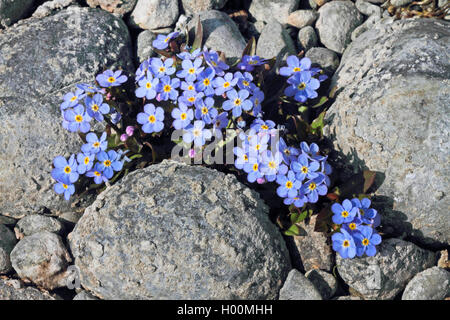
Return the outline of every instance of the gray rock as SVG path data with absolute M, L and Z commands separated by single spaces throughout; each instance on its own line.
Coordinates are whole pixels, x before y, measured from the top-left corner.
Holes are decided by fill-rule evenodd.
M 331 75 L 336 71 L 339 66 L 339 58 L 335 52 L 323 47 L 315 47 L 310 49 L 306 52 L 305 56 L 311 59 L 312 63 L 318 64 L 327 74 Z
M 0 27 L 7 27 L 14 23 L 27 14 L 31 8 L 33 4 L 34 0 L 0 0 Z
M 355 41 L 358 36 L 372 28 L 375 24 L 379 22 L 382 19 L 377 15 L 372 15 L 362 24 L 353 30 L 351 37 L 352 41 Z
M 317 9 L 318 7 L 317 3 L 313 0 L 308 0 L 309 7 L 312 9 Z
M 406 6 L 407 5 L 414 1 L 412 0 L 390 0 L 390 4 L 396 7 Z
M 28 236 L 39 232 L 46 231 L 58 234 L 62 233 L 64 227 L 61 222 L 54 218 L 37 214 L 33 214 L 35 215 L 30 215 L 23 218 L 19 220 L 19 221 L 14 229 L 17 239 L 21 239 L 25 236 Z
M 215 10 L 219 10 L 223 8 L 227 2 L 229 0 L 181 0 L 181 4 L 186 14 L 190 15 L 202 12 L 202 11 Z
M 197 17 L 200 17 L 203 29 L 203 45 L 210 49 L 223 52 L 229 61 L 234 60 L 241 57 L 246 45 L 246 42 L 235 23 L 228 15 L 223 12 L 215 10 L 211 10 L 209 11 L 204 11 L 197 15 L 189 22 L 188 27 L 191 39 L 194 39 L 195 35 L 194 31 L 197 24 Z
M 87 4 L 91 7 L 94 8 L 100 6 L 100 8 L 109 12 L 122 16 L 132 11 L 136 5 L 137 1 L 138 0 L 87 0 Z
M 299 10 L 292 12 L 288 17 L 287 22 L 288 24 L 300 29 L 306 26 L 309 26 L 313 24 L 316 20 L 318 16 L 317 12 L 313 10 Z
M 0 225 L 0 274 L 5 274 L 12 270 L 12 267 L 10 259 L 10 254 L 16 244 L 17 241 L 15 237 L 13 232 L 7 227 L 1 224 Z
M 325 300 L 329 299 L 334 296 L 338 288 L 338 284 L 336 278 L 331 274 L 325 271 L 318 269 L 314 269 L 309 271 L 305 274 L 306 278 L 315 286 Z
M 130 16 L 130 24 L 134 27 L 138 27 L 142 29 L 156 29 L 168 27 L 174 25 L 178 18 L 179 14 L 178 0 L 138 0 L 136 5 Z
M 298 37 L 298 41 L 300 45 L 304 50 L 305 52 L 312 48 L 312 47 L 316 47 L 318 43 L 318 38 L 314 28 L 311 26 L 307 26 L 299 30 Z
M 442 300 L 447 297 L 450 293 L 450 272 L 444 269 L 437 267 L 433 267 L 417 274 L 408 284 L 405 289 L 402 296 L 402 300 Z
M 100 9 L 70 7 L 52 16 L 41 19 L 28 19 L 0 34 L 0 120 L 2 124 L 0 129 L 0 206 L 3 215 L 20 218 L 28 214 L 41 212 L 47 209 L 56 214 L 72 210 L 71 205 L 52 190 L 54 182 L 50 176 L 53 158 L 58 155 L 68 156 L 73 152 L 79 152 L 81 141 L 76 134 L 69 133 L 61 127 L 61 114 L 59 108 L 62 96 L 74 87 L 74 83 L 94 81 L 96 74 L 106 67 L 116 68 L 121 67 L 125 70 L 133 70 L 131 46 L 128 30 L 123 21 Z M 95 34 L 95 37 L 87 37 L 86 34 Z
M 82 291 L 76 295 L 73 299 L 74 300 L 100 300 L 99 298 L 86 291 Z
M 280 233 L 268 218 L 268 209 L 256 193 L 238 182 L 234 176 L 198 166 L 193 166 L 166 160 L 160 164 L 132 172 L 120 181 L 100 194 L 96 201 L 88 208 L 68 238 L 75 262 L 80 271 L 81 286 L 103 299 L 275 299 L 290 267 L 288 252 Z
M 54 13 L 59 10 L 63 9 L 69 6 L 70 5 L 76 4 L 78 2 L 75 0 L 54 0 L 50 1 L 47 1 L 40 5 L 33 14 L 32 17 L 37 18 L 42 18 L 50 15 Z
M 0 300 L 62 300 L 62 298 L 55 294 L 51 295 L 47 292 L 38 290 L 38 289 L 31 287 L 27 287 L 22 284 L 19 280 L 5 279 L 0 278 Z
M 357 296 L 341 296 L 331 299 L 334 300 L 343 300 L 347 301 L 348 300 L 352 301 L 363 300 L 363 299 Z
M 61 237 L 53 233 L 46 231 L 33 234 L 24 238 L 18 242 L 11 253 L 11 263 L 20 278 L 28 280 L 42 287 L 50 290 L 67 285 L 67 278 L 66 269 L 68 265 L 72 260 L 62 241 Z
M 188 28 L 188 24 L 192 17 L 181 14 L 179 17 L 177 22 L 176 23 L 175 28 L 174 30 L 181 33 L 182 32 L 184 33 Z
M 313 215 L 308 221 L 303 221 L 299 224 L 301 228 L 302 232 L 299 236 L 294 236 L 294 242 L 304 269 L 306 271 L 313 269 L 320 269 L 329 271 L 333 268 L 334 262 L 334 254 L 326 236 L 323 232 L 315 232 L 315 227 L 317 215 Z
M 157 35 L 151 31 L 149 30 L 144 30 L 143 32 L 139 33 L 137 40 L 137 55 L 140 62 L 144 61 L 152 56 L 154 52 L 152 43 L 156 39 Z
M 250 14 L 258 21 L 263 21 L 267 23 L 276 21 L 283 25 L 287 23 L 289 14 L 296 10 L 298 7 L 300 0 L 252 0 L 249 9 Z
M 382 12 L 382 11 L 381 7 L 370 3 L 365 0 L 356 0 L 355 5 L 358 11 L 367 16 L 371 16 L 373 15 L 377 16 L 381 18 Z
M 450 243 L 450 200 L 448 193 L 450 167 L 443 165 L 449 161 L 450 148 L 449 129 L 450 84 L 448 78 L 450 71 L 450 23 L 441 20 L 431 19 L 406 19 L 385 24 L 382 20 L 351 44 L 342 57 L 340 66 L 332 80 L 331 88 L 335 87 L 338 93 L 336 100 L 327 112 L 324 134 L 334 140 L 335 149 L 340 151 L 356 169 L 367 168 L 382 173 L 384 179 L 377 191 L 373 203 L 380 213 L 384 233 L 395 235 L 407 234 L 424 244 L 430 245 Z M 342 169 L 335 167 L 336 173 Z
M 280 291 L 279 300 L 322 300 L 322 296 L 312 282 L 296 269 L 292 269 L 289 273 L 287 278 L 283 286 Z
M 82 213 L 74 212 L 65 212 L 58 216 L 58 220 L 64 225 L 69 228 L 72 229 L 82 216 Z
M 380 4 L 382 4 L 387 1 L 385 0 L 364 0 L 371 3 Z
M 269 59 L 276 57 L 284 60 L 290 55 L 296 55 L 296 50 L 295 45 L 292 39 L 285 28 L 281 24 L 277 22 L 269 22 L 264 28 L 259 38 L 257 43 L 256 54 L 261 57 Z
M 318 6 L 322 6 L 326 3 L 330 1 L 331 0 L 313 0 L 316 4 Z
M 352 1 L 333 1 L 328 3 L 319 9 L 319 17 L 315 25 L 321 42 L 325 47 L 338 53 L 342 53 L 346 47 L 351 41 L 351 34 L 354 29 L 363 23 L 364 19 L 360 12 L 356 8 Z
M 438 7 L 441 8 L 442 8 L 449 3 L 449 0 L 438 0 Z
M 336 260 L 339 273 L 343 280 L 353 289 L 360 294 L 366 299 L 372 299 L 389 300 L 394 298 L 398 293 L 404 289 L 410 279 L 411 279 L 418 273 L 434 265 L 435 263 L 435 253 L 422 249 L 412 243 L 393 238 L 383 241 L 377 248 L 377 254 L 373 257 L 365 257 L 350 259 L 342 259 L 338 254 Z
M 13 218 L 1 215 L 0 216 L 0 224 L 10 227 L 14 227 L 17 222 L 17 220 Z

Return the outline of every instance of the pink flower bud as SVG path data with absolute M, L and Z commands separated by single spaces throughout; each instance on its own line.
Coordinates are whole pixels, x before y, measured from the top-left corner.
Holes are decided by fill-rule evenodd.
M 194 158 L 196 153 L 195 154 L 195 150 L 194 149 L 190 149 L 188 154 L 190 158 Z
M 264 177 L 260 178 L 259 178 L 256 180 L 258 184 L 262 184 L 266 182 Z
M 127 134 L 123 134 L 120 136 L 120 140 L 123 142 L 125 142 L 128 138 L 129 136 Z
M 132 136 L 133 136 L 135 129 L 135 127 L 133 126 L 127 126 L 126 129 L 126 134 L 131 137 Z

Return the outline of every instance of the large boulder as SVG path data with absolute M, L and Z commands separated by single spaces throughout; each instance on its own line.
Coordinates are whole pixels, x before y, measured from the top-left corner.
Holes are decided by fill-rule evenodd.
M 130 22 L 132 26 L 144 29 L 156 29 L 169 27 L 177 21 L 179 14 L 178 0 L 138 0 L 136 5 L 130 16 Z
M 164 161 L 159 164 L 131 173 L 118 183 L 104 191 L 86 211 L 69 237 L 71 250 L 80 273 L 81 286 L 103 299 L 275 299 L 290 267 L 287 249 L 280 233 L 268 217 L 268 208 L 255 192 L 238 182 L 234 176 L 198 166 L 192 166 L 172 161 Z
M 380 210 L 384 232 L 394 234 L 407 233 L 424 244 L 437 245 L 450 242 L 450 200 L 448 193 L 450 170 L 448 165 L 450 150 L 449 128 L 450 100 L 450 23 L 442 20 L 428 19 L 407 19 L 389 23 L 382 21 L 356 39 L 345 51 L 340 66 L 332 80 L 332 85 L 338 94 L 336 100 L 327 112 L 325 134 L 332 140 L 336 149 L 345 155 L 355 169 L 368 168 L 381 173 L 380 185 L 373 203 Z
M 18 20 L 26 15 L 30 10 L 33 4 L 34 0 L 0 0 L 0 28 L 9 26 Z
M 405 289 L 402 296 L 402 300 L 442 300 L 450 295 L 450 272 L 444 269 L 437 267 L 433 267 L 422 272 L 416 275 L 408 284 Z
M 56 195 L 53 190 L 53 181 L 50 176 L 53 158 L 58 155 L 68 156 L 73 152 L 78 152 L 81 142 L 77 135 L 69 133 L 61 127 L 61 114 L 59 108 L 63 94 L 74 88 L 74 84 L 81 82 L 93 82 L 96 74 L 107 67 L 122 68 L 132 71 L 132 57 L 129 33 L 123 21 L 100 9 L 70 7 L 52 16 L 41 19 L 28 19 L 0 34 L 0 122 L 0 188 L 0 202 L 1 214 L 17 218 L 46 210 L 56 213 L 71 211 L 70 205 L 63 198 Z
M 361 258 L 347 259 L 342 259 L 339 254 L 336 259 L 338 271 L 343 280 L 354 290 L 366 299 L 390 300 L 406 287 L 407 283 L 418 273 L 434 265 L 436 256 L 433 252 L 422 249 L 412 243 L 398 239 L 392 238 L 382 242 L 376 255 L 372 257 L 365 256 Z
M 210 49 L 223 52 L 228 59 L 235 60 L 241 57 L 246 45 L 246 41 L 240 32 L 236 24 L 228 15 L 223 12 L 215 10 L 210 10 L 201 12 L 195 15 L 188 24 L 188 28 L 191 40 L 195 38 L 195 31 L 197 26 L 198 18 L 199 16 L 203 29 L 203 45 Z
M 318 290 L 311 281 L 307 279 L 304 275 L 297 270 L 293 268 L 289 273 L 287 278 L 283 286 L 280 291 L 279 300 L 322 300 L 322 296 Z

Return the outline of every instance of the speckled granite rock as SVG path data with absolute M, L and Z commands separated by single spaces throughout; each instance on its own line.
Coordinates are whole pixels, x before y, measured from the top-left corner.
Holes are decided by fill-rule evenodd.
M 90 293 L 86 291 L 82 291 L 76 295 L 73 299 L 74 300 L 101 300 L 97 297 L 96 297 Z
M 189 15 L 190 15 L 204 11 L 213 10 L 218 10 L 223 8 L 228 0 L 181 0 L 181 5 L 185 12 Z
M 62 300 L 62 298 L 54 294 L 52 295 L 47 292 L 41 291 L 33 287 L 28 287 L 24 286 L 22 282 L 18 280 L 8 279 L 0 279 L 0 300 Z
M 0 0 L 0 28 L 9 26 L 27 14 L 31 8 L 33 4 L 34 0 Z
M 144 29 L 158 29 L 172 26 L 177 21 L 179 14 L 178 0 L 138 0 L 137 4 L 132 12 L 129 20 L 132 26 Z
M 128 30 L 123 21 L 100 9 L 70 7 L 51 16 L 40 19 L 33 18 L 25 20 L 0 34 L 0 120 L 2 124 L 0 129 L 0 207 L 3 215 L 19 218 L 31 213 L 37 213 L 46 210 L 56 213 L 73 210 L 68 202 L 53 192 L 53 181 L 50 176 L 53 158 L 58 155 L 68 156 L 72 152 L 78 152 L 81 142 L 77 135 L 69 133 L 61 127 L 61 114 L 59 108 L 62 96 L 80 82 L 93 81 L 96 74 L 106 67 L 122 67 L 126 70 L 133 70 L 130 40 Z
M 320 293 L 323 299 L 329 299 L 334 296 L 336 292 L 338 287 L 338 283 L 335 277 L 331 273 L 318 269 L 314 269 L 309 271 L 305 274 L 306 278 L 315 286 Z
M 250 2 L 249 10 L 250 14 L 258 21 L 263 21 L 267 23 L 276 21 L 282 24 L 287 24 L 289 14 L 296 10 L 299 6 L 300 0 L 254 0 Z
M 62 233 L 63 229 L 62 223 L 55 218 L 36 214 L 34 215 L 30 215 L 23 218 L 18 222 L 14 229 L 17 239 L 21 239 L 25 236 L 29 236 L 29 235 L 43 231 L 46 231 L 58 234 Z
M 402 296 L 402 300 L 442 300 L 450 295 L 450 272 L 444 269 L 437 267 L 433 267 L 422 272 L 416 275 L 408 284 L 405 289 Z
M 377 247 L 378 253 L 373 257 L 369 257 L 365 256 L 361 258 L 347 259 L 342 259 L 339 254 L 336 259 L 338 271 L 343 280 L 353 289 L 366 299 L 375 299 L 386 300 L 393 299 L 400 291 L 404 289 L 410 279 L 411 279 L 418 273 L 434 265 L 436 256 L 433 252 L 422 249 L 412 243 L 397 239 L 392 238 L 384 241 Z
M 109 12 L 114 13 L 120 16 L 122 16 L 132 11 L 134 8 L 137 2 L 137 0 L 87 0 L 87 3 L 89 6 L 94 8 L 99 6 L 101 8 Z
M 256 193 L 238 182 L 235 177 L 202 167 L 183 164 L 166 160 L 159 164 L 131 173 L 115 185 L 105 190 L 86 211 L 69 237 L 70 245 L 76 264 L 80 271 L 81 285 L 102 299 L 274 299 L 287 275 L 290 265 L 286 247 L 280 233 L 268 218 L 268 209 Z
M 289 274 L 283 286 L 280 291 L 279 300 L 322 300 L 320 293 L 310 280 L 309 280 L 301 273 L 297 269 L 292 269 Z
M 287 31 L 280 23 L 276 22 L 271 22 L 266 25 L 263 29 L 257 43 L 256 53 L 259 57 L 270 59 L 276 57 L 280 57 L 281 60 L 285 60 L 289 55 L 295 55 L 296 51 L 295 45 L 292 39 Z
M 429 245 L 450 243 L 450 199 L 447 191 L 450 184 L 450 167 L 444 164 L 449 163 L 450 145 L 449 129 L 450 83 L 448 76 L 450 69 L 450 23 L 442 20 L 428 19 L 408 19 L 388 23 L 392 20 L 379 21 L 373 28 L 359 36 L 345 51 L 341 63 L 332 80 L 331 88 L 336 87 L 338 94 L 337 99 L 327 112 L 325 121 L 329 124 L 324 128 L 324 134 L 333 140 L 335 148 L 345 155 L 354 168 L 367 168 L 381 173 L 385 176 L 372 203 L 381 212 L 383 231 L 393 235 L 409 234 L 422 243 Z M 335 167 L 336 172 L 341 172 L 341 168 Z
M 4 225 L 0 224 L 0 274 L 5 274 L 12 270 L 12 267 L 10 259 L 10 254 L 17 242 L 13 232 L 9 228 Z

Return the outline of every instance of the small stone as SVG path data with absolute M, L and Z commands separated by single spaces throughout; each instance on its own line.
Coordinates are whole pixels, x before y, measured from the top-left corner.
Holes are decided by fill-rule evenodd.
M 363 23 L 364 19 L 363 15 L 359 12 L 351 1 L 334 1 L 327 3 L 319 9 L 319 18 L 317 19 L 316 26 L 320 40 L 325 47 L 338 53 L 342 53 L 351 41 L 351 34 L 354 29 Z
M 304 275 L 297 270 L 293 268 L 289 273 L 287 278 L 283 286 L 280 291 L 279 300 L 322 300 L 322 297 L 320 293 L 311 281 L 307 279 Z
M 300 29 L 306 26 L 309 26 L 313 24 L 316 20 L 318 16 L 317 12 L 313 10 L 298 10 L 293 12 L 288 16 L 287 23 L 295 27 Z
M 197 17 L 200 17 L 203 29 L 203 45 L 210 49 L 223 52 L 225 55 L 229 63 L 241 58 L 244 48 L 245 50 L 246 42 L 235 23 L 228 15 L 223 12 L 215 10 L 201 12 L 199 15 L 195 15 L 188 25 L 189 33 L 191 39 L 194 39 L 195 35 L 194 29 L 195 30 L 198 22 Z
M 184 32 L 188 28 L 188 24 L 191 19 L 191 17 L 189 17 L 183 14 L 182 13 L 179 17 L 177 22 L 176 23 L 174 31 L 180 32 Z
M 228 0 L 181 0 L 181 4 L 186 14 L 190 15 L 204 11 L 213 10 L 219 10 L 223 8 Z
M 99 298 L 88 292 L 83 290 L 84 291 L 79 292 L 73 299 L 74 300 L 100 300 Z
M 277 22 L 284 25 L 287 23 L 289 14 L 296 10 L 298 7 L 300 0 L 252 0 L 249 9 L 250 14 L 258 21 L 263 21 L 267 23 L 272 22 Z
M 12 270 L 12 267 L 10 259 L 10 254 L 17 242 L 13 232 L 9 228 L 2 224 L 0 224 L 0 274 L 5 274 Z
M 312 269 L 319 269 L 331 271 L 334 263 L 334 254 L 327 238 L 324 233 L 314 231 L 315 227 L 317 215 L 313 215 L 308 222 L 303 221 L 299 224 L 305 233 L 299 236 L 294 236 L 294 241 L 298 251 L 303 267 L 306 272 Z
M 18 280 L 8 279 L 4 279 L 0 278 L 0 300 L 62 300 L 62 298 L 57 295 L 53 294 L 51 295 L 47 292 L 41 291 L 35 288 L 31 287 L 26 287 L 22 282 Z
M 450 263 L 449 259 L 448 250 L 446 249 L 441 251 L 440 250 L 440 255 L 437 266 L 441 268 L 448 269 L 450 269 Z
M 145 30 L 139 34 L 137 40 L 137 55 L 140 62 L 142 62 L 152 56 L 154 52 L 152 43 L 156 39 L 157 35 L 151 31 L 149 30 Z
M 130 23 L 132 26 L 150 30 L 168 27 L 173 25 L 177 20 L 179 15 L 178 0 L 138 0 L 136 5 L 130 16 Z
M 366 299 L 372 299 L 389 300 L 394 298 L 407 284 L 416 274 L 434 265 L 435 263 L 435 253 L 422 249 L 412 243 L 398 239 L 392 238 L 383 241 L 377 248 L 377 254 L 372 257 L 365 256 L 361 258 L 347 259 L 343 259 L 337 254 L 337 265 L 339 273 L 343 280 L 353 289 L 360 294 Z
M 325 271 L 318 269 L 309 270 L 305 275 L 308 280 L 310 280 L 320 293 L 324 300 L 329 299 L 334 296 L 338 288 L 338 284 L 336 278 L 331 274 Z
M 7 27 L 11 25 L 27 14 L 32 7 L 34 0 L 0 0 L 0 27 Z
M 323 47 L 315 47 L 310 49 L 306 52 L 305 56 L 311 59 L 311 62 L 319 65 L 328 75 L 332 75 L 336 71 L 339 66 L 339 58 L 335 52 Z
M 330 1 L 331 0 L 313 0 L 316 4 L 318 6 L 322 6 L 326 3 Z
M 318 40 L 317 34 L 312 26 L 306 26 L 299 31 L 298 36 L 298 42 L 305 52 L 312 48 L 313 47 L 317 46 Z
M 404 6 L 409 4 L 414 1 L 412 0 L 390 0 L 390 4 L 396 7 L 399 7 Z
M 32 215 L 20 219 L 14 229 L 17 239 L 21 240 L 24 236 L 28 236 L 39 232 L 46 231 L 58 234 L 61 234 L 64 228 L 61 222 L 54 218 L 45 216 L 37 214 Z
M 87 0 L 87 4 L 91 7 L 94 8 L 100 6 L 103 10 L 116 14 L 120 16 L 123 16 L 133 10 L 136 4 L 137 0 Z
M 292 39 L 285 28 L 281 24 L 277 22 L 269 22 L 264 28 L 259 38 L 257 43 L 256 54 L 263 58 L 270 59 L 276 57 L 281 59 L 279 60 L 285 60 L 287 56 L 292 55 L 296 53 L 295 45 Z
M 382 9 L 379 6 L 371 4 L 365 0 L 357 0 L 355 3 L 355 5 L 358 10 L 358 11 L 367 16 L 370 16 L 375 15 L 381 18 L 382 13 Z
M 33 14 L 32 17 L 41 19 L 55 13 L 58 10 L 64 9 L 70 5 L 76 4 L 78 2 L 75 0 L 53 0 L 51 1 L 47 1 L 40 5 Z
M 309 5 L 311 9 L 317 9 L 318 7 L 317 3 L 313 0 L 308 0 Z
M 11 253 L 11 263 L 20 278 L 31 281 L 42 287 L 50 290 L 67 285 L 67 280 L 66 269 L 68 265 L 72 260 L 62 241 L 61 237 L 53 233 L 47 231 L 43 231 L 26 237 L 19 241 Z
M 444 269 L 438 267 L 434 267 L 423 271 L 414 276 L 414 278 L 408 283 L 402 296 L 402 300 L 442 300 L 450 295 L 450 272 Z

